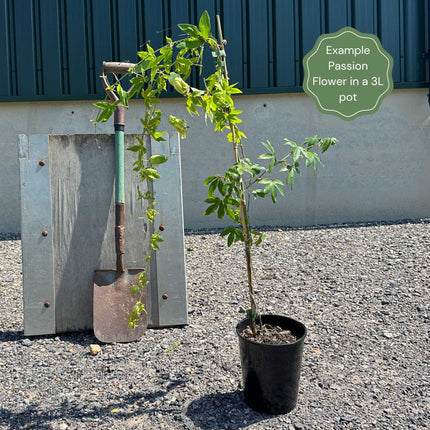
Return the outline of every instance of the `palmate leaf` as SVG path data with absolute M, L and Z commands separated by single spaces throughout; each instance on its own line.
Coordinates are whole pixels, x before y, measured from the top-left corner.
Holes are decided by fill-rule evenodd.
M 214 203 L 208 207 L 204 213 L 204 215 L 210 215 L 216 211 L 219 205 L 219 201 L 215 202 L 217 203 Z

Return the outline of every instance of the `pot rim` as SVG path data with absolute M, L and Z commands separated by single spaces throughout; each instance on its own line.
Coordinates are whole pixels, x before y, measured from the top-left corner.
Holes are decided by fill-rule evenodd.
M 254 344 L 263 345 L 267 347 L 283 347 L 291 345 L 292 346 L 297 344 L 301 342 L 306 338 L 307 334 L 307 329 L 305 325 L 301 322 L 290 317 L 284 315 L 272 314 L 263 314 L 259 315 L 263 318 L 266 316 L 274 316 L 284 318 L 295 322 L 299 324 L 304 327 L 304 332 L 302 336 L 297 339 L 296 341 L 288 343 L 277 343 L 279 344 L 265 343 L 257 342 L 251 338 L 244 337 L 239 331 L 239 326 L 250 320 L 249 318 L 245 318 L 238 322 L 236 326 L 236 332 L 239 337 L 245 341 L 250 342 Z

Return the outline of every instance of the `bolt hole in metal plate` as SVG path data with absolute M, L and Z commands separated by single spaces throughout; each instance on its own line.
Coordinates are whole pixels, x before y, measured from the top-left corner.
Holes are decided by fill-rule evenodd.
M 96 270 L 94 273 L 94 303 L 98 304 L 94 308 L 94 317 L 93 322 L 95 335 L 99 341 L 107 343 L 124 342 L 129 342 L 137 340 L 143 336 L 147 326 L 147 315 L 143 313 L 136 329 L 128 326 L 128 313 L 131 313 L 134 305 L 139 298 L 146 304 L 146 287 L 143 291 L 144 297 L 140 297 L 139 293 L 134 295 L 130 293 L 131 287 L 139 282 L 139 275 L 145 270 L 141 269 L 130 269 L 123 272 L 119 272 L 112 270 Z

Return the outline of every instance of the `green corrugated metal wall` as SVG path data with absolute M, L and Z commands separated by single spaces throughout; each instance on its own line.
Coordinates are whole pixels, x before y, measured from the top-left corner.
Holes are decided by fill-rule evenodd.
M 427 0 L 0 0 L 0 101 L 75 99 L 88 99 L 104 95 L 99 77 L 103 60 L 137 62 L 136 53 L 149 39 L 154 48 L 162 43 L 164 35 L 179 35 L 176 24 L 183 22 L 196 22 L 205 8 L 213 18 L 217 12 L 222 16 L 225 37 L 228 41 L 229 71 L 233 82 L 238 81 L 245 92 L 300 91 L 303 75 L 301 60 L 312 47 L 320 34 L 333 32 L 345 26 L 351 26 L 363 32 L 377 34 L 384 47 L 394 58 L 393 76 L 397 87 L 406 86 L 418 87 L 426 85 L 426 61 L 422 54 L 429 50 L 428 39 Z

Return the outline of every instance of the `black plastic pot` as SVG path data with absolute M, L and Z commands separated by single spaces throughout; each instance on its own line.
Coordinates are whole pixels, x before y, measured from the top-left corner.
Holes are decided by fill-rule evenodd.
M 244 337 L 240 334 L 249 323 L 249 319 L 242 320 L 236 327 L 239 340 L 244 387 L 245 403 L 255 411 L 273 414 L 284 414 L 295 408 L 297 401 L 304 342 L 307 331 L 303 324 L 291 318 L 275 315 L 262 315 L 261 318 L 263 323 L 279 326 L 284 329 L 289 330 L 298 339 L 294 342 L 289 344 L 260 344 Z

